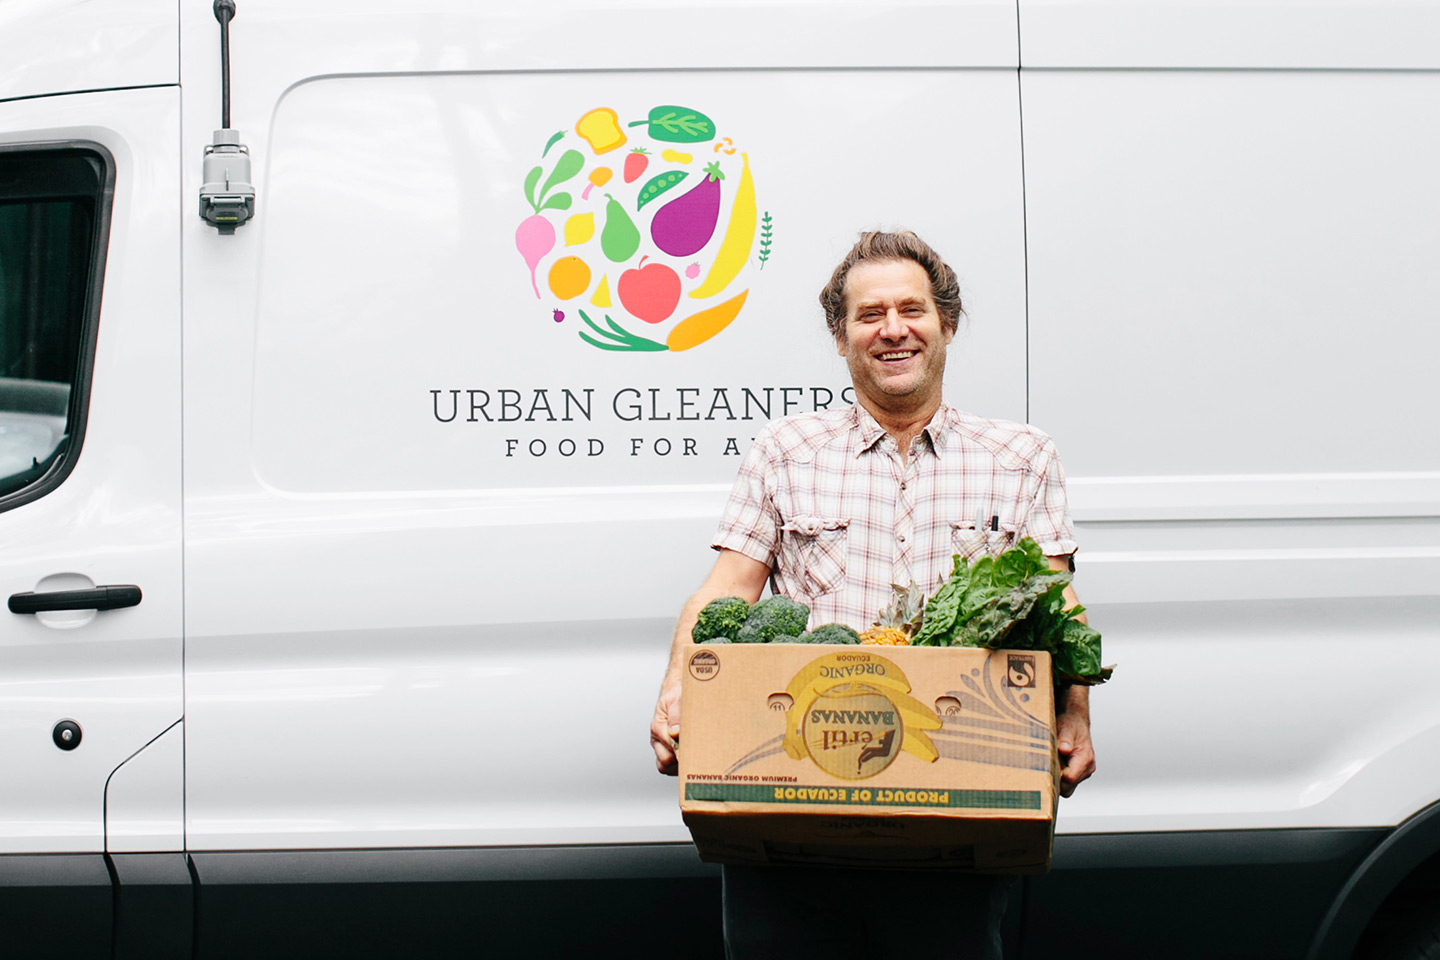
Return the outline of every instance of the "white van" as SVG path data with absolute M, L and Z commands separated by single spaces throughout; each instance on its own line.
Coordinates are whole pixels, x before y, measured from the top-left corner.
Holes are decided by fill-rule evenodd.
M 932 242 L 960 272 L 968 317 L 952 351 L 948 399 L 964 409 L 1043 426 L 1065 457 L 1079 541 L 1077 589 L 1119 670 L 1093 697 L 1099 773 L 1061 806 L 1053 873 L 1019 884 L 1006 922 L 1013 957 L 1435 958 L 1402 943 L 1440 915 L 1440 702 L 1426 686 L 1440 671 L 1440 423 L 1432 366 L 1440 345 L 1440 8 L 1391 0 L 1043 0 L 743 2 L 240 0 L 230 31 L 229 124 L 222 124 L 221 26 L 206 0 L 0 3 L 0 585 L 12 609 L 0 632 L 0 920 L 8 957 L 177 957 L 661 953 L 719 957 L 717 871 L 696 858 L 646 734 L 675 614 L 712 562 L 706 546 L 740 455 L 766 419 L 850 401 L 814 297 L 860 228 L 908 226 Z M 197 215 L 205 151 L 224 125 L 249 152 L 224 189 L 254 184 L 254 217 L 221 229 Z

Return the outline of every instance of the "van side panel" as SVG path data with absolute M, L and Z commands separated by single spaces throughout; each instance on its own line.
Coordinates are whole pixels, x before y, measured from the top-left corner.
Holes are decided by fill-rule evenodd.
M 1429 171 L 1440 159 L 1440 142 L 1433 125 L 1396 123 L 1393 117 L 1431 115 L 1440 99 L 1440 73 L 1035 71 L 1024 73 L 1032 418 L 1049 426 L 1067 457 L 1082 545 L 1076 585 L 1119 668 L 1114 684 L 1096 693 L 1097 729 L 1112 765 L 1062 810 L 1065 830 L 1393 825 L 1440 796 L 1440 778 L 1423 759 L 1440 733 L 1440 704 L 1398 692 L 1397 677 L 1440 668 L 1432 624 L 1440 605 L 1440 423 L 1427 372 L 1440 338 L 1430 318 L 1440 282 L 1424 265 L 1440 254 L 1432 216 L 1440 195 Z
M 713 560 L 707 546 L 737 464 L 762 422 L 791 412 L 845 405 L 848 377 L 815 300 L 823 280 L 863 227 L 909 225 L 966 265 L 963 293 L 986 320 L 963 331 L 952 400 L 1009 419 L 1024 419 L 1024 266 L 1019 120 L 1013 33 L 989 28 L 996 4 L 856 8 L 791 45 L 777 34 L 800 7 L 768 7 L 764 23 L 736 4 L 647 7 L 552 4 L 561 19 L 499 17 L 496 6 L 448 5 L 434 15 L 382 14 L 348 42 L 311 43 L 312 14 L 254 2 L 234 28 L 234 120 L 254 155 L 259 214 L 229 238 L 193 220 L 186 225 L 187 836 L 191 851 L 684 842 L 673 781 L 657 776 L 646 732 L 676 613 Z M 214 35 L 188 20 L 187 145 L 208 137 L 207 55 Z M 677 240 L 675 205 L 720 197 L 688 245 Z M 634 296 L 647 269 L 678 292 L 657 314 Z M 914 47 L 872 46 L 860 28 L 914 34 Z M 932 19 L 975 26 L 956 47 L 935 39 Z

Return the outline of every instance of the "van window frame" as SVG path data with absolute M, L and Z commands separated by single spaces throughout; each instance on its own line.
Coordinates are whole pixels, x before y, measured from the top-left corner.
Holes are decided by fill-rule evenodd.
M 22 488 L 0 496 L 0 514 L 48 495 L 66 480 L 77 462 L 85 439 L 98 336 L 98 331 L 115 187 L 116 173 L 114 157 L 107 148 L 93 140 L 64 140 L 0 143 L 0 159 L 7 159 L 17 154 L 42 158 L 47 155 L 81 155 L 99 163 L 100 186 L 93 194 L 94 207 L 91 234 L 89 268 L 81 317 L 76 361 L 67 410 L 67 436 L 59 453 L 44 474 Z M 76 196 L 78 191 L 58 189 L 53 193 L 35 191 L 35 198 Z M 11 197 L 0 185 L 0 196 L 7 200 L 25 196 L 22 192 Z

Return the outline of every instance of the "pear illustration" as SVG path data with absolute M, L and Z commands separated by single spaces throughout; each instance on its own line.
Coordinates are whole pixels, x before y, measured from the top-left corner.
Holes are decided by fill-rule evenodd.
M 627 261 L 637 252 L 641 241 L 640 232 L 628 215 L 622 204 L 606 193 L 607 202 L 605 216 L 605 224 L 601 234 L 601 247 L 604 254 L 611 262 L 621 263 Z

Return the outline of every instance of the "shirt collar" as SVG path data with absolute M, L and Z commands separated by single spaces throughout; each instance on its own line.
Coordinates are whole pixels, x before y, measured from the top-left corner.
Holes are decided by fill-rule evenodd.
M 932 450 L 939 456 L 944 454 L 948 443 L 952 438 L 957 412 L 943 401 L 935 414 L 922 432 L 929 440 Z
M 860 443 L 857 456 L 873 449 L 876 444 L 887 435 L 885 431 L 865 408 L 858 402 L 852 406 L 852 415 L 855 427 L 859 431 Z
M 926 438 L 930 451 L 938 456 L 944 453 L 955 414 L 955 410 L 943 401 L 927 426 L 923 428 L 920 435 Z M 874 418 L 858 401 L 852 407 L 852 414 L 855 428 L 859 432 L 860 442 L 857 456 L 873 449 L 887 434 Z

